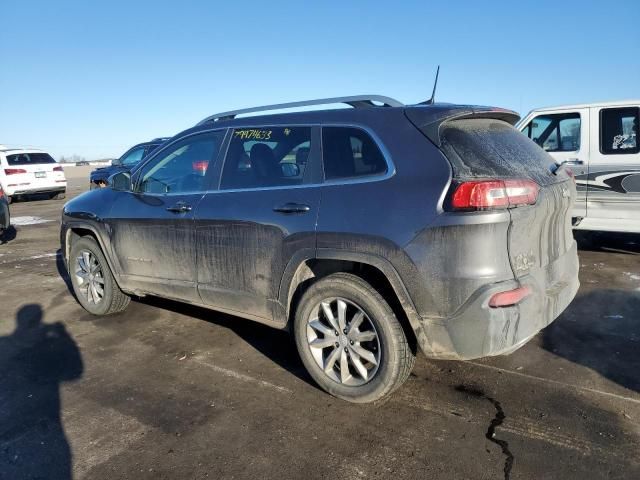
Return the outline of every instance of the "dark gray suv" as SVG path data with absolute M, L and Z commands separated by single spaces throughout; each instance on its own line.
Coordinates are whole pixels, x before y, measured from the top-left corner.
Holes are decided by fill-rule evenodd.
M 61 231 L 62 249 L 77 299 L 91 314 L 104 315 L 124 311 L 131 296 L 155 295 L 204 306 L 291 331 L 305 367 L 323 389 L 353 403 L 374 401 L 397 389 L 410 374 L 418 346 L 427 357 L 460 360 L 509 353 L 525 343 L 566 309 L 578 290 L 578 258 L 571 230 L 571 209 L 577 191 L 569 170 L 558 168 L 543 150 L 511 126 L 519 118 L 514 112 L 495 108 L 440 104 L 407 106 L 387 97 L 357 96 L 249 109 L 215 115 L 174 137 L 144 161 L 134 174 L 114 174 L 109 188 L 90 191 L 65 204 Z M 340 101 L 355 108 L 240 117 L 248 113 Z

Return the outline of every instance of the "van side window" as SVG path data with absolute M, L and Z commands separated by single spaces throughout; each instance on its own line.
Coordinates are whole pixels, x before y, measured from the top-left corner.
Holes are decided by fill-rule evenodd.
M 580 147 L 581 119 L 579 113 L 565 113 L 563 114 L 555 114 L 543 115 L 535 117 L 525 128 L 523 132 L 546 151 L 551 152 L 563 152 L 578 151 Z
M 305 183 L 305 173 L 308 159 L 311 148 L 311 127 L 298 127 L 274 126 L 272 127 L 257 127 L 237 128 L 233 132 L 226 156 L 221 181 L 220 189 L 244 189 L 299 185 Z
M 640 152 L 640 145 L 638 139 L 638 124 L 640 109 L 633 107 L 627 108 L 610 108 L 602 109 L 600 113 L 600 150 L 602 154 L 634 154 Z
M 363 130 L 350 127 L 323 127 L 322 132 L 323 160 L 326 180 L 349 178 L 385 174 L 388 168 L 383 155 L 375 141 Z

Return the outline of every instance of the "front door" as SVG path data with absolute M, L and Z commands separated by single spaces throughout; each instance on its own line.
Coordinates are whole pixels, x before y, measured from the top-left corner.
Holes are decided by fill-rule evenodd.
M 131 192 L 118 192 L 110 214 L 109 224 L 113 253 L 119 264 L 122 284 L 127 289 L 187 301 L 197 301 L 195 262 L 195 238 L 194 213 L 208 187 L 211 177 L 212 167 L 224 136 L 223 132 L 218 131 L 189 136 L 170 145 L 149 160 L 138 172 Z
M 282 275 L 293 254 L 307 252 L 310 258 L 315 255 L 315 228 L 320 200 L 319 142 L 315 139 L 320 135 L 316 128 L 301 126 L 240 127 L 231 132 L 231 138 L 221 174 L 219 191 L 208 192 L 196 210 L 197 262 L 198 289 L 203 302 L 219 309 L 268 322 L 273 320 L 275 310 L 284 308 L 277 300 Z
M 582 218 L 587 216 L 587 187 L 585 182 L 588 172 L 588 163 L 590 151 L 589 134 L 590 113 L 588 108 L 565 110 L 555 110 L 551 113 L 542 112 L 538 114 L 524 127 L 523 132 L 552 156 L 556 163 L 568 165 L 576 176 L 577 197 L 572 216 Z

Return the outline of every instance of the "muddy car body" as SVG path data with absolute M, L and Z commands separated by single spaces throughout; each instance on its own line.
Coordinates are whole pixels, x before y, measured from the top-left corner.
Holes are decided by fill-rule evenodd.
M 107 314 L 125 309 L 129 295 L 156 295 L 203 306 L 293 331 L 301 358 L 314 379 L 328 392 L 350 401 L 363 402 L 379 399 L 399 386 L 410 373 L 416 345 L 430 358 L 469 359 L 512 352 L 555 319 L 573 299 L 578 287 L 578 258 L 571 230 L 571 209 L 576 193 L 574 181 L 544 151 L 512 127 L 518 115 L 498 108 L 444 105 L 405 106 L 387 97 L 351 97 L 336 99 L 356 108 L 304 112 L 236 118 L 257 109 L 215 115 L 177 136 L 144 161 L 133 175 L 114 175 L 112 187 L 88 192 L 65 205 L 61 235 L 63 252 L 80 303 L 93 314 Z

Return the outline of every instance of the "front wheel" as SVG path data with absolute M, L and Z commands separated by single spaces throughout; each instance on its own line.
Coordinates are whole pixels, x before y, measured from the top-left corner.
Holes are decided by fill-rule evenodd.
M 130 297 L 123 293 L 115 281 L 103 253 L 95 240 L 90 237 L 83 237 L 72 245 L 68 262 L 68 270 L 76 298 L 86 311 L 94 315 L 108 315 L 124 311 L 130 302 Z
M 294 321 L 294 332 L 297 348 L 304 365 L 318 385 L 331 394 L 348 401 L 358 403 L 374 402 L 396 390 L 408 377 L 414 364 L 415 358 L 403 329 L 389 305 L 373 287 L 357 276 L 345 273 L 338 273 L 327 276 L 311 286 L 302 297 Z

